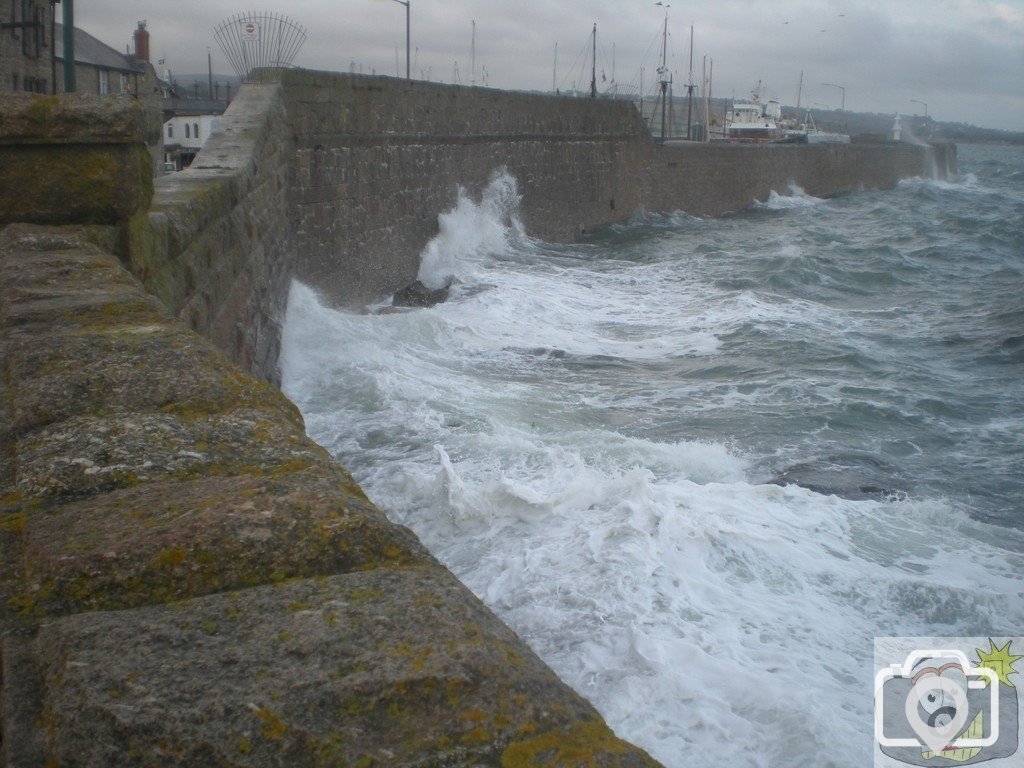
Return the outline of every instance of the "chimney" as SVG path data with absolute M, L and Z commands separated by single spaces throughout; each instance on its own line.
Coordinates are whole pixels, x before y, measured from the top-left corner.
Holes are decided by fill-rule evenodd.
M 149 40 L 150 36 L 146 28 L 147 23 L 146 19 L 138 22 L 138 28 L 134 31 L 135 58 L 140 61 L 149 62 L 150 58 Z

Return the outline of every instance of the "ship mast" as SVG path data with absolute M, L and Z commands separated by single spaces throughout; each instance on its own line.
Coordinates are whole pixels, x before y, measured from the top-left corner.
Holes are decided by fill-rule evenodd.
M 801 70 L 798 88 L 798 96 L 796 106 L 796 118 L 798 122 L 800 118 L 800 108 L 801 104 L 802 88 L 803 73 Z
M 597 99 L 596 71 L 596 24 L 594 22 L 592 36 L 592 77 L 590 93 L 590 98 Z

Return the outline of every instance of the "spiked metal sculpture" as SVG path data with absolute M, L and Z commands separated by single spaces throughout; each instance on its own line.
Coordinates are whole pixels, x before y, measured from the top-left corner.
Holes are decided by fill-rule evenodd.
M 307 38 L 306 30 L 280 14 L 250 12 L 236 15 L 224 21 L 214 29 L 214 36 L 236 73 L 247 82 L 264 82 L 272 78 L 273 70 L 289 67 Z

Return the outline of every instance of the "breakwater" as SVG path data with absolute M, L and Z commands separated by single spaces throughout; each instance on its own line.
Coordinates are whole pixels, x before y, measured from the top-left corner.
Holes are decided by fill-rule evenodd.
M 648 765 L 649 757 L 615 738 L 589 704 L 573 693 L 403 528 L 390 523 L 331 458 L 305 436 L 298 411 L 266 381 L 276 383 L 281 311 L 291 276 L 304 276 L 340 303 L 395 289 L 415 276 L 418 254 L 463 184 L 474 190 L 500 165 L 521 179 L 524 225 L 548 239 L 565 239 L 643 208 L 721 213 L 794 182 L 820 195 L 891 183 L 922 170 L 922 151 L 904 147 L 773 149 L 770 156 L 745 148 L 655 148 L 629 106 L 365 78 L 300 72 L 285 74 L 282 84 L 245 88 L 192 169 L 155 182 L 124 158 L 144 158 L 148 121 L 130 101 L 24 98 L 5 100 L 0 115 L 0 224 L 0 410 L 0 532 L 3 639 L 2 748 L 6 764 L 420 765 L 429 763 L 515 765 Z M 83 162 L 73 197 L 59 183 L 72 159 Z M 25 154 L 32 154 L 34 174 L 23 172 Z

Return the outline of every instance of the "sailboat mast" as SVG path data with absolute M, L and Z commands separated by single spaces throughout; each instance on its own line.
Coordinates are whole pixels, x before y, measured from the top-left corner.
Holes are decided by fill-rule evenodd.
M 557 70 L 558 48 L 558 43 L 555 41 L 554 48 L 553 75 L 553 85 L 552 92 L 555 93 L 557 92 Z
M 702 56 L 702 79 L 703 99 L 704 127 L 702 140 L 706 142 L 708 139 L 708 90 L 707 67 L 707 55 Z
M 692 112 L 693 98 L 693 93 L 695 86 L 693 82 L 693 40 L 694 28 L 691 23 L 689 66 L 689 76 L 687 88 L 688 90 L 688 99 L 687 122 L 686 135 L 687 141 L 691 139 Z
M 798 96 L 796 105 L 797 119 L 799 121 L 799 115 L 801 103 L 802 89 L 803 72 L 801 71 L 799 80 L 798 91 Z
M 596 99 L 597 95 L 596 74 L 596 24 L 594 22 L 592 36 L 592 77 L 590 93 L 590 98 Z
M 659 73 L 660 77 L 662 109 L 661 122 L 661 138 L 664 140 L 666 133 L 667 88 L 668 84 L 666 63 L 667 59 L 667 28 L 668 16 L 666 11 L 663 30 L 663 39 L 662 64 Z
M 639 111 L 642 120 L 644 115 L 643 110 L 644 77 L 644 69 L 642 66 L 640 70 L 639 89 Z
M 713 57 L 709 63 L 708 83 L 707 94 L 708 112 L 710 112 L 713 87 Z M 708 116 L 707 141 L 710 141 L 710 116 Z

